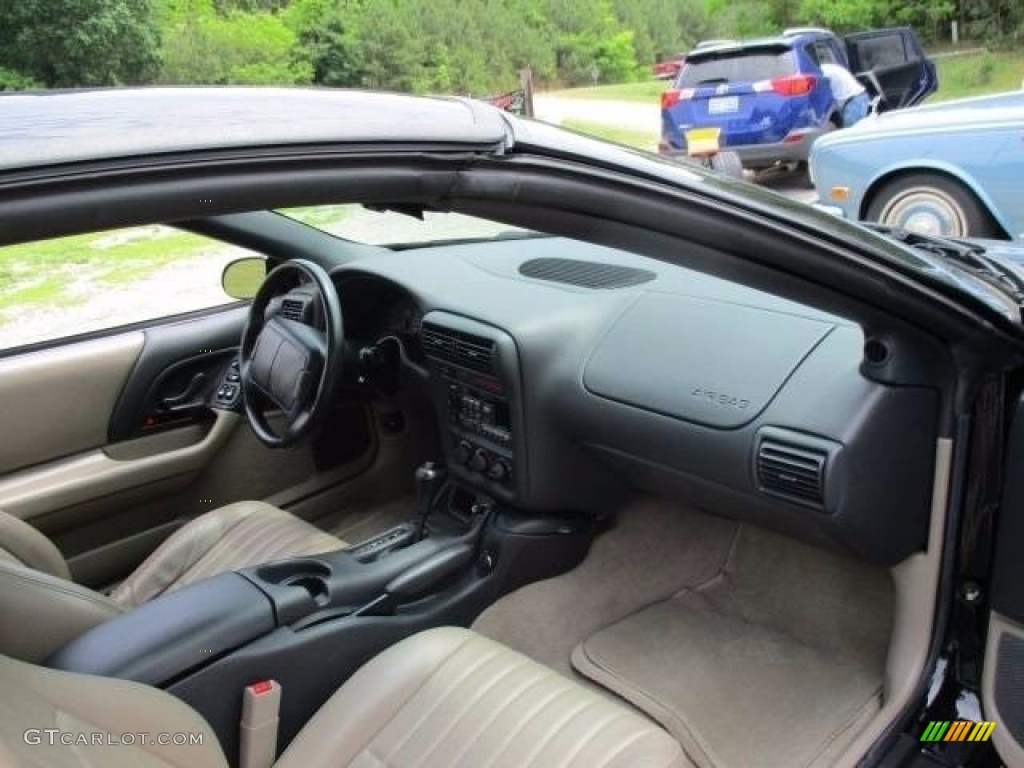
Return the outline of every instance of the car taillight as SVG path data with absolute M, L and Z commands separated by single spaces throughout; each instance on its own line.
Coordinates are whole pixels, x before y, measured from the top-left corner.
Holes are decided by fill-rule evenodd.
M 672 107 L 680 101 L 690 99 L 693 95 L 695 91 L 691 88 L 685 89 L 671 89 L 666 91 L 661 94 L 661 105 L 662 109 L 666 109 Z
M 770 81 L 772 90 L 781 95 L 789 96 L 800 95 L 808 93 L 813 89 L 816 83 L 816 77 L 809 75 L 794 75 L 786 77 L 775 78 Z

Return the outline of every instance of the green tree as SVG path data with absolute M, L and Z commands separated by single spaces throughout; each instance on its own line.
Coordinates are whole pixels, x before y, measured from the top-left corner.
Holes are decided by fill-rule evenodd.
M 293 59 L 305 60 L 311 65 L 313 82 L 324 85 L 337 86 L 361 86 L 365 75 L 363 46 L 355 29 L 354 21 L 359 11 L 359 2 L 350 0 L 295 0 L 286 12 L 286 21 L 296 36 L 296 44 L 292 52 Z
M 0 67 L 0 91 L 11 91 L 31 89 L 41 87 L 40 83 L 18 72 L 6 68 Z
M 8 0 L 0 5 L 0 65 L 52 87 L 60 87 L 149 82 L 158 70 L 159 39 L 149 0 Z
M 209 0 L 179 0 L 173 8 L 165 9 L 168 26 L 164 29 L 161 53 L 163 62 L 159 78 L 161 83 L 186 84 L 304 84 L 312 81 L 313 69 L 309 61 L 295 56 L 296 36 L 279 13 L 230 11 L 226 15 L 218 14 Z

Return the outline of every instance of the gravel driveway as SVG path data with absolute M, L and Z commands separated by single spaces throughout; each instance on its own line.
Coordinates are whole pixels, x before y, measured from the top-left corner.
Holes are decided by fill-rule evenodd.
M 234 301 L 221 290 L 221 272 L 226 264 L 239 256 L 239 249 L 215 246 L 204 250 L 199 254 L 167 265 L 140 280 L 115 284 L 100 284 L 86 277 L 74 280 L 68 291 L 71 301 L 63 300 L 46 307 L 32 306 L 19 313 L 0 315 L 0 349 L 8 348 L 142 321 L 168 315 L 202 309 Z

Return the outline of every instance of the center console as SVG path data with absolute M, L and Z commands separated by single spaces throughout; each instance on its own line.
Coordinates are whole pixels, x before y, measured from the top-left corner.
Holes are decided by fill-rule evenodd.
M 518 353 L 513 338 L 500 329 L 451 313 L 436 310 L 423 317 L 421 343 L 431 369 L 432 386 L 441 422 L 441 428 L 448 467 L 453 476 L 500 499 L 511 502 L 523 498 L 527 489 L 526 446 Z
M 283 748 L 326 700 L 368 659 L 408 635 L 440 625 L 467 625 L 498 597 L 531 582 L 564 573 L 584 559 L 595 529 L 590 516 L 568 513 L 529 514 L 492 501 L 481 492 L 446 482 L 427 464 L 417 482 L 423 490 L 426 519 L 406 524 L 413 532 L 405 546 L 365 546 L 262 564 L 200 580 L 147 602 L 80 635 L 46 660 L 50 668 L 138 681 L 163 688 L 189 704 L 209 722 L 231 764 L 239 757 L 243 689 L 257 681 L 274 680 L 282 690 L 278 742 Z

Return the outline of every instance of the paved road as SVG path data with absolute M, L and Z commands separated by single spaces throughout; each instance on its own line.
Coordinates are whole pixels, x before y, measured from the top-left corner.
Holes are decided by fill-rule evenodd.
M 577 99 L 538 94 L 533 98 L 537 118 L 559 125 L 567 118 L 589 123 L 624 129 L 649 134 L 651 150 L 656 147 L 660 122 L 660 108 L 654 103 Z M 812 203 L 816 198 L 815 192 L 807 186 L 806 178 L 801 174 L 779 172 L 759 177 L 756 182 L 792 198 Z
M 760 185 L 774 190 L 788 197 L 807 203 L 814 203 L 817 199 L 817 194 L 809 185 L 805 174 L 780 171 L 763 176 L 753 181 Z
M 656 145 L 660 122 L 660 106 L 656 103 L 630 102 L 565 98 L 536 94 L 534 100 L 535 115 L 540 119 L 560 125 L 566 116 L 584 122 L 613 126 L 633 131 L 649 133 L 652 138 L 652 144 Z

